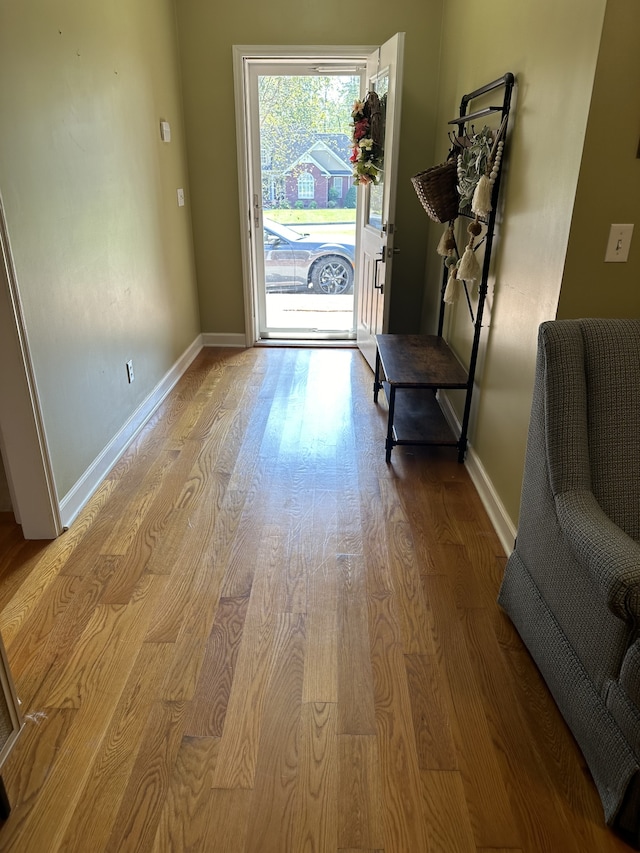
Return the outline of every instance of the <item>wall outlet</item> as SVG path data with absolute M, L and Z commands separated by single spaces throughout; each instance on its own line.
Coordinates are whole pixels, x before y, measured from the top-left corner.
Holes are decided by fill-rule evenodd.
M 178 190 L 177 188 L 177 198 L 178 206 L 180 207 L 184 206 L 185 202 L 185 197 L 184 190 L 183 188 L 179 188 Z
M 133 382 L 135 377 L 134 372 L 133 364 L 132 360 L 128 360 L 126 364 L 127 376 L 129 384 Z

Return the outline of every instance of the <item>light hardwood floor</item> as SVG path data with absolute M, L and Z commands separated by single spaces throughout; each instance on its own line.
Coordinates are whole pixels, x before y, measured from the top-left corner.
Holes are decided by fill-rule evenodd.
M 372 375 L 356 351 L 311 349 L 206 350 L 202 353 L 66 534 L 51 543 L 22 543 L 6 519 L 0 526 L 0 625 L 26 718 L 26 727 L 3 772 L 14 812 L 0 830 L 0 850 L 20 853 L 166 851 L 229 853 L 473 853 L 575 853 L 629 850 L 604 827 L 599 801 L 583 760 L 525 649 L 495 602 L 505 557 L 464 468 L 450 449 L 395 449 L 391 467 L 384 463 L 385 412 L 372 403 Z

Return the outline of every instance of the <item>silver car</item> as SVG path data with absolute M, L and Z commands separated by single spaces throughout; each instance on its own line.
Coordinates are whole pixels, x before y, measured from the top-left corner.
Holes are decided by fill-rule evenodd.
M 355 253 L 353 245 L 334 242 L 325 242 L 268 219 L 264 217 L 264 255 L 266 286 L 268 292 L 293 289 L 311 289 L 317 293 L 330 294 L 349 293 L 353 289 Z

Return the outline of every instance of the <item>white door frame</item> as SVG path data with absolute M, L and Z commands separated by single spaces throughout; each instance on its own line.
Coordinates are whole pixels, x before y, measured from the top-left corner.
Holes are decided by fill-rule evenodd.
M 54 539 L 64 530 L 59 506 L 30 353 L 3 205 L 0 197 L 0 447 L 16 519 L 21 526 L 26 539 Z
M 245 343 L 247 347 L 253 346 L 259 339 L 257 308 L 251 280 L 251 251 L 250 230 L 252 226 L 251 219 L 251 204 L 248 196 L 249 178 L 249 135 L 245 120 L 246 111 L 247 87 L 245 59 L 273 61 L 299 58 L 319 62 L 344 59 L 349 61 L 366 62 L 367 57 L 376 49 L 377 45 L 339 46 L 314 45 L 296 46 L 233 45 L 234 86 L 236 122 L 237 156 L 238 161 L 240 217 L 245 323 Z

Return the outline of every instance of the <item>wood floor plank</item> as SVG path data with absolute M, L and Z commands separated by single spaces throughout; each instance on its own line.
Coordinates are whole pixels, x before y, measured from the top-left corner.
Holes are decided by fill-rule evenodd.
M 431 618 L 426 605 L 419 567 L 415 558 L 415 551 L 410 525 L 403 521 L 395 521 L 386 524 L 390 565 L 395 565 L 394 584 L 397 594 L 394 596 L 401 619 L 403 648 L 406 654 L 430 655 L 434 652 L 430 623 Z
M 338 492 L 324 489 L 315 489 L 313 499 L 312 530 L 320 532 L 314 536 L 316 542 L 308 568 L 307 601 L 307 632 L 308 640 L 305 661 L 303 692 L 303 702 L 338 703 L 338 578 L 339 574 L 337 553 L 338 541 Z
M 216 606 L 222 577 L 222 571 L 212 573 L 210 555 L 214 532 L 216 528 L 216 519 L 206 505 L 201 505 L 193 515 L 189 523 L 198 531 L 196 536 L 186 536 L 183 540 L 172 571 L 168 577 L 167 586 L 167 594 L 159 601 L 150 621 L 149 632 L 146 639 L 150 642 L 175 642 L 185 623 L 202 604 L 206 608 L 207 614 Z M 211 593 L 203 603 L 193 591 L 197 585 Z
M 408 685 L 417 751 L 418 765 L 421 770 L 458 770 L 458 762 L 454 740 L 449 720 L 450 704 L 442 693 L 448 689 L 443 682 L 443 676 L 434 657 L 411 655 L 405 655 Z
M 193 738 L 185 737 L 180 745 L 152 848 L 153 853 L 166 853 L 166 851 L 181 851 L 181 853 L 198 853 L 208 848 L 204 846 L 209 816 L 208 806 L 211 795 L 211 783 L 217 755 L 218 738 Z
M 230 544 L 228 554 L 225 561 L 225 567 L 220 596 L 227 598 L 245 597 L 250 594 L 260 550 L 261 542 L 258 533 L 267 522 L 267 510 L 262 506 L 253 506 L 245 492 L 227 491 L 227 504 L 233 501 L 241 510 L 233 540 Z
M 328 703 L 307 703 L 302 705 L 300 724 L 300 757 L 297 800 L 294 811 L 294 841 L 292 849 L 306 853 L 319 853 L 323 851 L 335 851 L 337 847 L 338 780 L 337 741 L 337 705 Z
M 526 660 L 527 676 L 523 682 L 516 653 L 510 651 L 504 656 L 496 638 L 492 621 L 487 614 L 472 611 L 465 622 L 465 629 L 471 636 L 469 644 L 478 670 L 481 674 L 489 722 L 495 728 L 494 739 L 499 745 L 502 762 L 517 765 L 524 772 L 515 779 L 514 787 L 522 789 L 519 797 L 512 797 L 515 811 L 521 809 L 524 802 L 528 803 L 519 820 L 526 827 L 530 844 L 551 849 L 561 843 L 568 850 L 596 849 L 605 853 L 609 848 L 611 833 L 604 831 L 601 821 L 602 807 L 587 772 L 582 766 L 582 757 L 577 746 L 570 737 L 564 738 L 568 731 L 532 660 Z M 562 839 L 575 812 L 589 817 L 579 828 L 572 843 Z M 529 826 L 532 811 L 537 815 L 550 815 L 541 825 Z M 530 731 L 526 741 L 522 740 L 521 731 Z M 496 701 L 495 690 L 499 690 L 501 701 Z M 529 654 L 523 651 L 521 660 Z M 508 715 L 505 707 L 511 707 Z
M 347 735 L 338 736 L 338 850 L 382 850 L 384 844 L 380 822 L 381 792 L 380 767 L 377 736 L 373 735 Z
M 12 533 L 0 545 L 0 610 L 4 610 L 11 601 L 21 586 L 29 577 L 39 558 L 47 548 L 47 543 L 37 540 L 28 541 L 23 539 L 21 526 L 14 522 Z
M 137 645 L 145 630 L 145 610 L 152 596 L 159 593 L 161 587 L 155 586 L 140 592 L 136 601 L 125 607 L 106 606 L 99 608 L 83 634 L 78 647 L 66 666 L 62 667 L 59 682 L 55 679 L 55 671 L 51 669 L 41 691 L 29 713 L 50 713 L 50 709 L 58 708 L 76 710 L 73 721 L 65 740 L 65 748 L 60 750 L 39 794 L 38 807 L 28 814 L 21 829 L 17 850 L 42 850 L 43 839 L 47 839 L 50 850 L 57 850 L 70 822 L 78 812 L 77 805 L 90 772 L 96 751 L 109 728 L 121 695 L 135 661 L 130 658 L 130 648 Z
M 366 602 L 366 589 L 365 566 L 362 558 L 353 555 L 341 554 L 337 558 L 338 578 L 338 650 L 338 733 L 343 734 L 376 734 L 376 726 L 371 655 L 368 633 L 368 616 Z
M 338 625 L 337 602 L 333 607 L 329 606 L 314 608 L 308 619 L 308 648 L 305 660 L 303 692 L 303 702 L 308 703 L 338 703 Z
M 362 552 L 367 569 L 367 588 L 370 593 L 380 595 L 393 593 L 393 581 L 390 569 L 389 544 L 386 529 L 386 515 L 381 504 L 380 491 L 380 478 L 376 477 L 373 486 L 360 490 L 360 516 L 362 528 Z
M 11 648 L 12 673 L 16 679 L 37 654 L 42 655 L 49 637 L 62 623 L 65 611 L 77 601 L 77 593 L 82 583 L 81 577 L 58 575 L 51 585 L 48 595 L 41 598 L 21 629 L 14 637 Z
M 482 696 L 469 654 L 459 613 L 456 607 L 450 579 L 443 576 L 423 576 L 426 596 L 434 616 L 437 651 L 442 661 L 452 699 L 451 722 L 458 755 L 458 764 L 464 785 L 477 846 L 501 846 L 521 847 L 520 833 L 513 816 L 506 787 L 485 714 Z
M 223 730 L 231 687 L 235 672 L 237 657 L 245 621 L 248 604 L 248 596 L 237 598 L 221 598 L 210 637 L 207 641 L 204 658 L 195 692 L 186 714 L 185 734 L 194 737 L 220 737 Z
M 92 808 L 76 811 L 70 821 L 61 845 L 64 851 L 82 853 L 88 849 L 103 850 L 108 841 L 138 754 L 149 715 L 157 701 L 163 673 L 171 658 L 172 650 L 169 644 L 143 644 L 104 738 L 97 750 L 81 796 L 93 803 Z
M 128 605 L 100 605 L 93 614 L 72 652 L 61 668 L 56 667 L 49 670 L 34 702 L 45 708 L 60 707 L 80 708 L 83 704 L 94 701 L 97 695 L 118 691 L 124 674 L 128 672 L 124 659 L 129 655 L 129 650 L 145 630 L 144 612 L 162 592 L 163 579 L 150 576 L 140 588 L 137 598 Z
M 180 450 L 177 458 L 170 469 L 164 474 L 155 495 L 148 500 L 148 509 L 137 528 L 124 557 L 119 571 L 107 587 L 104 598 L 105 603 L 127 603 L 139 579 L 145 571 L 153 573 L 154 557 L 157 552 L 159 543 L 164 548 L 167 538 L 165 534 L 176 513 L 175 492 L 192 466 L 195 453 L 195 443 L 191 442 Z M 102 548 L 109 548 L 107 542 Z
M 293 850 L 296 797 L 300 783 L 299 778 L 300 751 L 299 734 L 302 701 L 302 687 L 305 641 L 304 616 L 297 614 L 284 613 L 277 617 L 273 647 L 273 658 L 269 697 L 265 704 L 261 729 L 245 853 L 262 853 L 266 850 Z
M 76 592 L 63 611 L 58 611 L 54 624 L 49 626 L 47 618 L 49 594 L 41 599 L 41 606 L 35 608 L 18 633 L 10 650 L 10 662 L 21 700 L 26 707 L 30 707 L 34 697 L 48 671 L 56 661 L 63 661 L 68 657 L 99 604 L 105 587 L 118 565 L 119 557 L 99 557 L 93 572 L 83 577 L 60 575 L 58 579 L 69 589 L 73 588 Z M 46 631 L 40 627 L 41 612 L 46 626 Z M 63 577 L 71 578 L 71 585 L 67 587 Z M 49 593 L 53 594 L 54 584 Z
M 142 736 L 140 747 L 109 838 L 103 850 L 115 853 L 151 850 L 153 845 L 169 788 L 170 775 L 167 771 L 175 765 L 182 738 L 184 723 L 184 703 L 160 701 L 155 704 L 148 718 L 146 728 Z
M 10 649 L 13 639 L 54 582 L 80 540 L 76 539 L 75 532 L 68 531 L 72 535 L 64 534 L 52 543 L 43 551 L 38 551 L 36 557 L 29 561 L 30 569 L 27 576 L 3 609 L 0 625 L 6 648 Z
M 428 853 L 476 853 L 476 845 L 467 806 L 462 780 L 458 771 L 423 770 L 421 774 L 423 801 L 428 830 Z
M 2 774 L 12 806 L 11 819 L 3 824 L 0 830 L 0 844 L 3 851 L 19 853 L 42 850 L 43 836 L 30 833 L 29 823 L 35 811 L 42 808 L 41 798 L 46 795 L 47 782 L 55 767 L 57 757 L 64 746 L 77 717 L 77 711 L 70 709 L 56 709 L 50 711 L 26 714 L 25 726 L 16 746 L 3 766 Z
M 254 784 L 262 719 L 273 659 L 272 650 L 275 639 L 274 615 L 270 613 L 269 604 L 274 601 L 274 584 L 271 582 L 283 552 L 283 542 L 279 531 L 275 530 L 269 536 L 267 530 L 262 530 L 263 551 L 258 575 L 252 589 L 235 671 L 228 703 L 224 730 L 221 738 L 219 758 L 214 779 L 214 788 L 252 788 Z
M 493 848 L 485 847 L 477 848 L 478 853 L 524 853 L 520 850 L 515 848 L 505 848 L 503 847 L 499 848 L 491 847 Z
M 416 501 L 414 492 L 415 482 L 398 480 L 397 487 L 405 511 L 416 531 L 421 531 L 427 542 L 432 541 L 449 544 L 463 544 L 455 519 L 451 517 L 445 502 L 444 493 L 444 482 L 439 479 L 421 478 L 420 485 L 420 500 Z M 434 460 L 434 455 L 432 451 L 427 457 L 430 461 Z
M 213 789 L 206 804 L 207 817 L 208 821 L 206 834 L 200 850 L 218 853 L 244 853 L 253 791 L 246 789 Z
M 110 534 L 102 545 L 101 554 L 106 555 L 122 555 L 127 553 L 131 544 L 145 520 L 150 507 L 154 502 L 169 469 L 175 463 L 179 456 L 178 451 L 162 451 L 138 490 L 128 504 L 122 507 L 122 514 L 115 520 Z
M 371 637 L 371 656 L 373 673 L 375 708 L 381 779 L 381 823 L 385 849 L 398 850 L 428 850 L 428 843 L 420 790 L 418 761 L 408 685 L 402 646 L 398 639 L 398 629 L 392 609 L 392 597 L 369 595 L 369 629 Z

